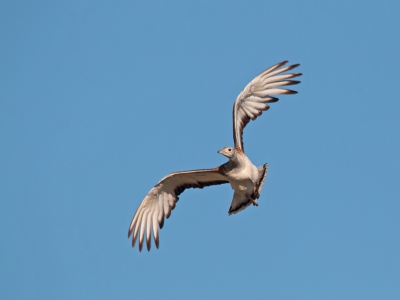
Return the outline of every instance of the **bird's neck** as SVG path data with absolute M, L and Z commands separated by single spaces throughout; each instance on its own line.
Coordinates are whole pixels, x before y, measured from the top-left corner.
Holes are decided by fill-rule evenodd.
M 240 162 L 239 161 L 238 157 L 236 156 L 232 158 L 229 158 L 229 162 L 232 167 L 234 167 L 238 166 Z
M 225 172 L 227 173 L 234 172 L 232 171 L 236 172 L 242 169 L 243 167 L 243 162 L 241 159 L 241 157 L 237 157 L 237 156 L 233 158 L 229 158 L 229 161 L 224 164 L 223 167 Z

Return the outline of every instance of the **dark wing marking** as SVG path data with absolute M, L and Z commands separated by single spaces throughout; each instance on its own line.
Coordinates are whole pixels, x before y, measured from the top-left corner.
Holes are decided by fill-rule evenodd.
M 192 188 L 202 188 L 208 186 L 229 183 L 220 166 L 219 168 L 177 172 L 171 173 L 166 176 L 151 189 L 138 208 L 131 222 L 128 233 L 128 239 L 133 233 L 132 243 L 133 248 L 139 235 L 139 251 L 142 251 L 145 231 L 146 235 L 147 249 L 150 250 L 151 244 L 151 228 L 153 231 L 154 241 L 158 249 L 159 241 L 158 230 L 163 227 L 164 217 L 169 218 L 171 212 L 175 207 L 176 203 L 179 199 L 178 197 L 185 189 Z
M 284 72 L 296 68 L 299 64 L 283 67 L 287 62 L 286 60 L 271 67 L 260 74 L 248 84 L 235 100 L 233 108 L 233 133 L 235 148 L 244 153 L 243 141 L 242 137 L 244 128 L 251 119 L 254 120 L 270 107 L 265 103 L 270 103 L 278 101 L 278 99 L 269 95 L 273 94 L 294 94 L 298 92 L 280 87 L 284 86 L 297 84 L 301 81 L 289 80 L 288 79 L 300 76 L 300 73 L 281 74 Z

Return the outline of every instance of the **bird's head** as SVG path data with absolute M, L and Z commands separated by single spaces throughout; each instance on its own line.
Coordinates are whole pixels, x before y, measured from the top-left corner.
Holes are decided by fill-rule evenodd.
M 226 147 L 222 148 L 222 149 L 218 151 L 218 153 L 223 155 L 230 159 L 232 159 L 236 157 L 236 149 L 235 149 L 231 147 Z

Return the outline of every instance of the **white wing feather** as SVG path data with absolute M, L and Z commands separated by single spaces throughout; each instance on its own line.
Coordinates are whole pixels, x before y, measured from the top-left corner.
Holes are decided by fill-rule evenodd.
M 142 251 L 144 240 L 146 240 L 147 248 L 150 251 L 151 243 L 151 232 L 153 232 L 154 241 L 158 249 L 159 245 L 159 229 L 163 227 L 164 217 L 169 218 L 171 212 L 175 207 L 177 201 L 179 200 L 178 195 L 188 188 L 202 188 L 207 186 L 228 183 L 228 180 L 220 167 L 214 169 L 210 169 L 187 171 L 171 173 L 165 177 L 154 187 L 148 193 L 138 208 L 131 222 L 128 233 L 128 237 L 132 236 L 132 247 L 134 247 L 139 235 L 139 251 Z
M 244 152 L 243 141 L 242 137 L 244 128 L 250 120 L 254 120 L 270 107 L 265 103 L 270 103 L 278 101 L 278 99 L 269 95 L 274 94 L 294 94 L 298 92 L 292 90 L 279 88 L 283 86 L 298 84 L 300 81 L 290 80 L 286 80 L 303 75 L 300 73 L 280 74 L 286 71 L 296 68 L 299 64 L 283 67 L 288 61 L 284 61 L 275 65 L 264 71 L 251 81 L 239 95 L 236 100 L 233 107 L 233 135 L 236 149 L 240 151 Z

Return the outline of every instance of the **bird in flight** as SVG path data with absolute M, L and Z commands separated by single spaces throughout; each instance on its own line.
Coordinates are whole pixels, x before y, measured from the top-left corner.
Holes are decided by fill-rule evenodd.
M 289 79 L 301 76 L 301 73 L 284 73 L 299 66 L 299 64 L 285 66 L 288 61 L 283 61 L 265 70 L 251 81 L 237 97 L 233 106 L 233 129 L 234 147 L 225 147 L 217 152 L 228 158 L 227 162 L 216 168 L 174 172 L 169 174 L 159 181 L 149 192 L 138 207 L 129 227 L 128 238 L 132 235 L 132 247 L 134 247 L 139 236 L 139 251 L 142 251 L 144 239 L 146 239 L 148 252 L 151 247 L 151 231 L 153 236 L 156 247 L 159 248 L 159 230 L 163 227 L 164 217 L 169 218 L 172 211 L 175 207 L 178 197 L 186 188 L 198 188 L 229 183 L 234 191 L 233 198 L 228 213 L 229 215 L 238 213 L 252 204 L 258 207 L 258 199 L 266 177 L 268 169 L 267 163 L 259 167 L 254 166 L 245 154 L 243 144 L 243 129 L 250 120 L 254 120 L 269 108 L 269 104 L 279 100 L 271 95 L 286 94 L 294 94 L 298 92 L 281 87 L 301 83 L 298 81 Z

